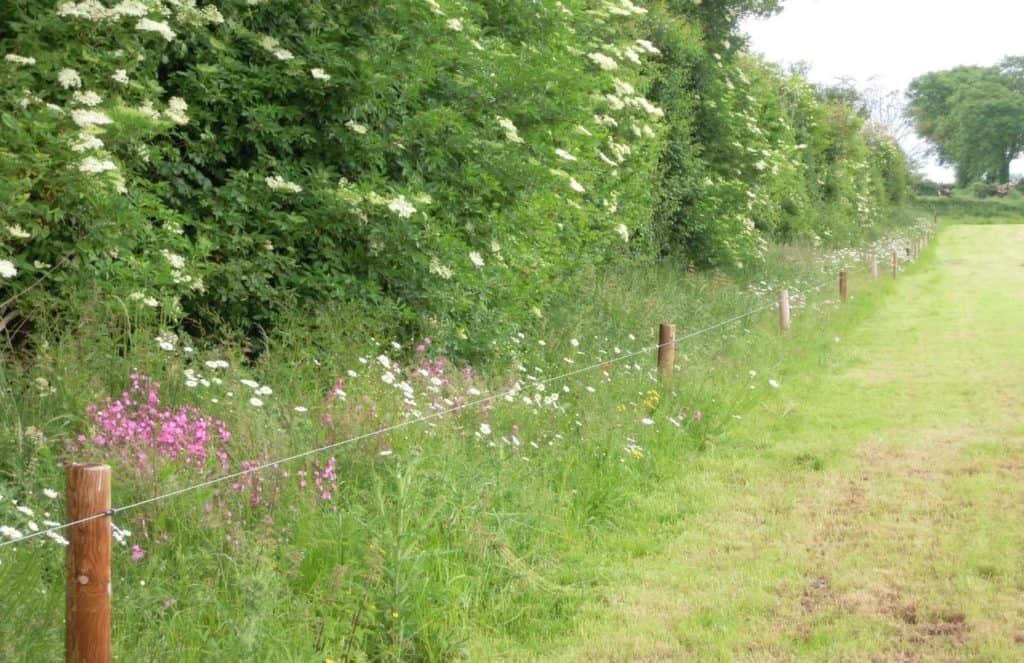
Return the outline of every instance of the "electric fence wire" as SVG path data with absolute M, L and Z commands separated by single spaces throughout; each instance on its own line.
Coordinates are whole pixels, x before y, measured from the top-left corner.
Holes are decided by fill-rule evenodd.
M 41 536 L 53 534 L 71 527 L 132 510 L 253 474 L 297 460 L 347 446 L 374 437 L 456 413 L 468 408 L 518 394 L 522 390 L 521 386 L 481 396 L 473 400 L 423 416 L 360 434 L 347 439 L 311 449 L 194 484 L 172 491 L 61 524 L 48 527 L 17 538 L 0 542 L 0 548 L 19 544 Z M 575 376 L 646 354 L 668 345 L 674 345 L 703 335 L 778 306 L 777 302 L 771 302 L 697 331 L 685 334 L 669 342 L 656 344 L 608 358 L 599 362 L 572 370 L 540 381 L 545 384 L 559 382 Z M 826 286 L 833 283 L 831 279 L 805 292 L 817 292 Z

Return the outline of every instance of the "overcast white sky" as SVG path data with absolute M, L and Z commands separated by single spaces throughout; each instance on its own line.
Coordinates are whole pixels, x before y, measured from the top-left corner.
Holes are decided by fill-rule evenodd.
M 971 2 L 940 0 L 785 0 L 782 13 L 769 19 L 747 20 L 742 27 L 750 36 L 752 49 L 765 55 L 768 60 L 785 64 L 807 61 L 813 82 L 833 83 L 842 78 L 854 79 L 860 87 L 878 86 L 903 91 L 912 79 L 927 72 L 948 69 L 960 65 L 993 65 L 1008 55 L 1024 55 L 1024 0 L 975 0 Z M 929 163 L 924 172 L 933 179 L 952 181 L 952 172 Z M 1024 163 L 1017 161 L 1014 171 L 1024 171 Z

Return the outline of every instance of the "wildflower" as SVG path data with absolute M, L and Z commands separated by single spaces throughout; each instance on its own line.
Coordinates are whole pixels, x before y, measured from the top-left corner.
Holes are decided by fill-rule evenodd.
M 696 421 L 701 421 L 702 419 L 702 413 L 700 410 L 696 410 L 693 415 L 693 419 Z
M 210 360 L 205 362 L 205 365 L 209 368 L 213 370 L 228 368 L 229 364 L 226 360 Z
M 774 379 L 770 379 L 769 378 L 768 383 L 772 388 L 776 388 L 777 389 L 780 387 L 780 383 L 776 380 Z
M 247 379 L 242 379 L 238 381 L 243 385 L 255 390 L 260 387 L 259 383 L 255 381 Z
M 304 413 L 308 412 L 308 408 L 304 406 L 294 406 L 293 410 L 298 413 Z
M 29 517 L 33 517 L 35 515 L 32 509 L 23 505 L 19 505 L 15 507 L 17 511 Z
M 394 374 L 390 371 L 386 371 L 386 372 L 382 374 L 381 379 L 384 383 L 390 385 L 394 384 L 396 378 Z
M 577 158 L 562 148 L 555 149 L 555 154 L 562 159 L 569 161 L 577 161 Z
M 574 178 L 570 177 L 570 188 L 577 192 L 582 193 L 587 190 Z
M 379 363 L 386 369 L 390 370 L 392 365 L 390 359 L 385 355 L 381 354 L 376 358 Z
M 641 419 L 641 424 L 648 426 L 652 425 L 655 423 L 654 419 L 647 417 Z
M 447 27 L 452 30 L 460 33 L 463 29 L 463 23 L 461 19 L 457 18 L 451 18 L 446 23 Z
M 485 423 L 481 423 L 479 429 L 479 433 L 482 435 L 492 435 L 492 430 L 489 424 Z
M 367 128 L 365 125 L 358 123 L 351 119 L 345 122 L 345 126 L 355 133 L 362 135 L 363 134 L 367 133 Z
M 132 545 L 131 553 L 131 557 L 133 561 L 139 561 L 145 557 L 145 552 L 138 544 Z
M 268 396 L 273 394 L 273 391 L 271 387 L 264 385 L 257 388 L 256 393 L 259 395 Z
M 17 239 L 25 239 L 31 237 L 31 233 L 25 230 L 19 225 L 15 224 L 16 225 L 8 226 L 7 229 L 8 233 L 13 237 Z
M 629 231 L 625 224 L 620 223 L 615 228 L 616 232 L 623 238 L 623 241 L 629 241 Z
M 156 21 L 146 18 L 141 18 L 135 26 L 138 31 L 148 31 L 155 32 L 161 35 L 168 43 L 175 40 L 176 34 L 167 23 Z
M 387 208 L 401 218 L 408 218 L 418 210 L 406 199 L 404 195 L 400 195 L 388 202 Z
M 20 56 L 16 54 L 6 54 L 4 60 L 17 65 L 24 65 L 28 66 L 37 64 L 35 58 L 31 57 Z
M 168 103 L 168 109 L 163 113 L 166 117 L 177 124 L 182 125 L 188 124 L 189 119 L 186 113 L 188 106 L 185 100 L 179 97 L 171 97 Z
M 264 401 L 256 396 L 254 396 L 249 399 L 249 404 L 254 407 L 259 408 L 264 405 Z
M 4 525 L 0 525 L 0 534 L 12 540 L 18 539 L 22 538 L 22 533 L 15 529 L 9 526 Z
M 570 338 L 570 345 L 574 348 L 578 348 L 580 344 L 578 340 L 576 338 L 572 338 L 571 340 Z
M 469 259 L 476 267 L 481 268 L 484 266 L 484 261 L 482 257 L 479 253 L 475 251 L 471 251 L 469 254 Z
M 438 258 L 432 257 L 429 267 L 429 271 L 440 276 L 446 280 L 452 278 L 453 272 L 450 268 L 440 262 Z
M 314 79 L 326 81 L 330 80 L 331 76 L 325 72 L 322 68 L 311 68 L 311 74 Z
M 59 493 L 53 489 L 45 488 L 41 490 L 44 496 L 50 499 L 55 499 L 59 497 Z

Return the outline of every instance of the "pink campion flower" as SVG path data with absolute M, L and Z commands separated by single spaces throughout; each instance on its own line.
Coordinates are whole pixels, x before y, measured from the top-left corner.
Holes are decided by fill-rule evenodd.
M 131 555 L 132 560 L 136 562 L 142 560 L 145 556 L 145 552 L 138 544 L 134 544 L 132 548 Z
M 702 417 L 702 413 L 700 410 L 696 410 L 693 415 L 693 419 L 696 421 L 701 421 Z

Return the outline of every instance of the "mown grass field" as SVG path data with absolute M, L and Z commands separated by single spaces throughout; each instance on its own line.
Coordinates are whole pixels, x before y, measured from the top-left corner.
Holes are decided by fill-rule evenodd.
M 161 405 L 191 404 L 230 429 L 230 464 L 267 461 L 454 407 L 460 412 L 394 430 L 234 485 L 216 486 L 117 516 L 131 535 L 115 548 L 115 651 L 121 660 L 492 660 L 855 657 L 866 652 L 893 657 L 920 630 L 958 631 L 920 645 L 945 656 L 960 642 L 978 652 L 1011 652 L 1013 634 L 994 618 L 999 580 L 1016 583 L 1015 532 L 999 525 L 1010 513 L 960 505 L 949 515 L 911 485 L 899 489 L 902 466 L 957 468 L 958 454 L 932 459 L 913 431 L 945 431 L 959 412 L 962 434 L 977 413 L 1000 413 L 983 378 L 999 361 L 1008 380 L 1014 356 L 998 341 L 977 345 L 978 379 L 964 382 L 963 367 L 937 361 L 973 357 L 975 344 L 957 343 L 942 297 L 961 297 L 934 284 L 958 280 L 942 261 L 965 260 L 978 273 L 975 329 L 1015 319 L 1001 308 L 1016 292 L 987 290 L 999 277 L 973 253 L 943 254 L 994 241 L 1004 273 L 1018 244 L 953 228 L 897 282 L 871 282 L 855 251 L 822 258 L 807 250 L 777 249 L 762 270 L 737 277 L 682 273 L 668 265 L 595 276 L 590 291 L 548 318 L 541 335 L 509 339 L 513 350 L 477 372 L 443 362 L 443 351 L 419 339 L 397 349 L 382 340 L 357 348 L 308 329 L 280 337 L 257 362 L 246 362 L 241 348 L 192 348 L 181 338 L 163 350 L 145 329 L 119 339 L 81 334 L 44 345 L 34 365 L 7 364 L 3 376 L 0 524 L 25 532 L 61 515 L 61 498 L 46 498 L 43 489 L 61 489 L 60 462 L 80 434 L 88 435 L 75 457 L 106 458 L 115 465 L 115 505 L 154 496 L 221 472 L 219 466 L 190 467 L 163 457 L 142 466 L 121 448 L 89 444 L 99 424 L 86 408 L 128 388 L 133 371 L 159 380 Z M 0 658 L 51 661 L 62 652 L 63 548 L 48 540 L 0 549 Z M 970 538 L 978 568 L 989 568 L 987 641 L 963 602 L 927 603 L 917 584 L 931 577 L 913 564 L 894 585 L 880 584 L 903 557 L 885 541 L 931 546 L 925 515 L 951 527 L 940 543 L 950 552 L 966 535 L 955 514 L 989 518 L 981 529 L 998 547 Z M 627 355 L 652 344 L 658 322 L 676 322 L 681 336 L 769 303 L 782 285 L 796 295 L 793 332 L 782 338 L 771 310 L 681 343 L 672 381 L 654 375 L 654 352 Z M 962 439 L 980 469 L 951 495 L 1014 496 L 995 476 L 1009 449 L 994 422 L 989 448 Z M 870 607 L 878 587 L 899 589 L 896 611 L 849 609 L 848 595 L 861 595 Z M 833 284 L 841 264 L 851 268 L 851 302 L 840 309 Z M 921 508 L 917 522 L 894 508 L 905 502 Z M 898 616 L 910 604 L 921 629 Z M 969 596 L 928 584 L 934 596 Z M 936 339 L 936 360 L 920 361 Z M 899 527 L 913 521 L 918 541 Z M 874 485 L 893 485 L 883 501 Z

